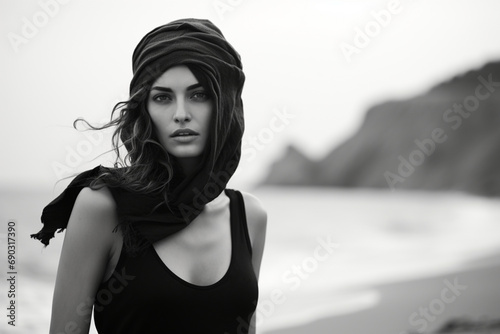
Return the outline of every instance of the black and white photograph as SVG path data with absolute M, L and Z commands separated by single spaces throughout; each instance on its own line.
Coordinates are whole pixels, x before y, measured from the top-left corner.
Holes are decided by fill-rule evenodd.
M 0 0 L 1 87 L 3 106 L 1 121 L 0 226 L 1 310 L 0 333 L 13 334 L 304 334 L 472 334 L 500 333 L 500 42 L 500 2 L 493 0 L 149 0 L 21 0 Z

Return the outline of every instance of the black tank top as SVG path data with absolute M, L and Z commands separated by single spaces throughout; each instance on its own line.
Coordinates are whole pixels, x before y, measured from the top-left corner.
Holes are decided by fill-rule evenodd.
M 101 283 L 97 292 L 94 307 L 94 322 L 99 334 L 155 334 L 172 333 L 177 334 L 212 333 L 216 334 L 237 333 L 248 333 L 250 320 L 256 308 L 258 296 L 258 286 L 252 263 L 252 251 L 247 226 L 244 203 L 241 194 L 237 191 L 226 189 L 225 193 L 230 199 L 230 217 L 232 253 L 229 268 L 223 277 L 213 285 L 201 286 L 192 284 L 182 279 L 171 271 L 163 262 L 151 245 L 140 255 L 133 257 L 129 256 L 122 250 L 116 267 L 111 277 L 106 281 Z

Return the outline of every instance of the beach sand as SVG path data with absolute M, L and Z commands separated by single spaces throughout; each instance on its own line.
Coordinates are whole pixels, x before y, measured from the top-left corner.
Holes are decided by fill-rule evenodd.
M 357 312 L 330 317 L 299 326 L 266 332 L 266 334 L 300 334 L 307 333 L 320 334 L 324 333 L 359 334 L 382 334 L 427 333 L 434 332 L 450 320 L 458 318 L 476 320 L 500 319 L 500 254 L 496 254 L 469 264 L 466 269 L 442 275 L 375 286 L 381 296 L 379 304 L 372 308 Z M 455 285 L 455 289 L 448 287 Z

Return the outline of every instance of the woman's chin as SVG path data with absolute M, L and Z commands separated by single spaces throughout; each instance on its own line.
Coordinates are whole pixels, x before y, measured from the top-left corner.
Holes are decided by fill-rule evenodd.
M 183 159 L 191 159 L 200 158 L 202 154 L 202 150 L 196 149 L 185 149 L 181 150 L 168 150 L 169 154 L 180 160 Z

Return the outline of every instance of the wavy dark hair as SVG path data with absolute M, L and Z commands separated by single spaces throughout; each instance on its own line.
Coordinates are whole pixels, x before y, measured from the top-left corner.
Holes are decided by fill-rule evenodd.
M 147 109 L 147 102 L 151 87 L 158 77 L 170 68 L 181 65 L 187 66 L 211 98 L 215 95 L 213 85 L 204 70 L 196 64 L 184 64 L 180 63 L 164 68 L 158 67 L 149 70 L 148 81 L 133 91 L 129 100 L 120 102 L 115 105 L 111 113 L 111 121 L 101 126 L 94 126 L 81 117 L 73 122 L 74 129 L 78 129 L 78 124 L 83 123 L 92 130 L 101 130 L 112 127 L 116 127 L 112 137 L 112 150 L 117 155 L 114 164 L 114 168 L 109 168 L 90 183 L 91 189 L 98 189 L 104 186 L 119 187 L 130 191 L 144 193 L 159 193 L 163 195 L 164 201 L 168 207 L 168 192 L 170 184 L 179 182 L 182 171 L 177 165 L 174 157 L 169 154 L 159 140 L 155 127 Z M 208 140 L 203 155 L 203 162 L 211 149 L 207 146 L 212 141 Z M 128 153 L 122 158 L 120 150 L 124 146 Z M 210 129 L 214 129 L 214 119 L 212 115 Z M 212 101 L 214 110 L 217 113 L 216 106 Z

